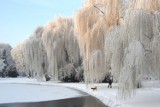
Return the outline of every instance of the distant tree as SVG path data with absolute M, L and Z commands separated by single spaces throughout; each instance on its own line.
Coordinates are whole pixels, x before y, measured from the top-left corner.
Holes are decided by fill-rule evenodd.
M 64 67 L 60 69 L 58 75 L 59 73 L 59 78 L 61 81 L 70 82 L 77 82 L 77 80 L 75 78 L 76 74 L 76 70 L 74 66 L 72 65 L 74 64 L 69 64 Z
M 7 75 L 6 71 L 8 64 L 6 60 L 6 50 L 4 49 L 0 52 L 2 53 L 1 58 L 1 71 L 0 75 L 1 77 L 5 77 Z
M 17 67 L 15 67 L 11 65 L 9 66 L 7 66 L 6 73 L 7 71 L 7 76 L 10 77 L 17 77 L 18 75 L 16 68 Z
M 15 67 L 15 64 L 11 56 L 11 51 L 12 47 L 10 45 L 6 44 L 0 44 L 0 77 L 5 77 L 9 76 L 12 77 L 16 77 L 18 75 Z
M 5 64 L 3 59 L 0 59 L 0 77 L 4 77 L 4 70 L 6 66 L 6 64 Z
M 13 59 L 15 62 L 16 67 L 18 74 L 22 76 L 26 76 L 27 72 L 26 71 L 26 67 L 24 55 L 23 53 L 24 43 L 22 44 L 20 44 L 15 47 L 11 50 L 11 54 Z

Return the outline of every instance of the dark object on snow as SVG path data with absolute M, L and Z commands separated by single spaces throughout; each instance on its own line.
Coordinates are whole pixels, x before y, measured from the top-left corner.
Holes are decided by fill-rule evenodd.
M 108 84 L 109 82 L 108 87 L 108 88 L 112 88 L 113 79 L 112 75 L 109 79 Z
M 101 82 L 104 83 L 109 83 L 108 88 L 112 88 L 113 78 L 112 74 L 110 73 L 112 72 L 110 72 L 106 74 L 105 79 Z
M 91 88 L 93 91 L 97 91 L 97 86 Z
M 137 88 L 141 88 L 142 86 L 141 82 L 140 81 L 137 85 Z
M 48 81 L 52 78 L 46 74 L 45 73 L 45 77 L 46 81 Z

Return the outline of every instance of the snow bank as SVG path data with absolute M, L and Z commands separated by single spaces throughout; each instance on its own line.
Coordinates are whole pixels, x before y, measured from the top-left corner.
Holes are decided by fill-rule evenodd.
M 5 79 L 0 79 L 0 104 L 5 103 L 28 102 L 33 102 L 46 101 L 55 100 L 71 98 L 78 97 L 86 96 L 88 94 L 81 93 L 75 90 L 68 88 L 60 86 L 52 85 L 39 85 L 41 84 L 37 82 L 36 83 L 34 79 L 32 80 L 22 78 L 20 79 L 13 79 L 13 82 L 12 79 L 4 80 Z M 15 84 L 16 82 L 19 83 L 26 83 L 24 84 Z M 37 85 L 35 84 L 37 83 Z
M 107 88 L 108 84 L 101 84 L 97 85 L 97 91 L 93 91 L 93 90 L 87 88 L 85 84 L 73 84 L 75 83 L 67 84 L 59 84 L 61 85 L 78 89 L 88 93 L 89 94 L 93 96 L 94 96 L 100 100 L 106 105 L 110 106 L 111 107 L 160 107 L 160 86 L 160 81 L 159 84 L 156 80 L 156 82 L 152 81 L 153 82 L 144 82 L 142 85 L 145 87 L 138 89 L 136 89 L 136 95 L 127 101 L 122 102 L 117 100 L 117 92 L 118 92 L 116 84 L 113 84 L 113 89 Z
M 121 106 L 118 100 L 117 99 L 117 92 L 118 92 L 117 88 L 117 84 L 113 84 L 113 88 L 108 88 L 108 84 L 103 84 L 105 83 L 99 84 L 89 85 L 87 86 L 86 84 L 82 83 L 77 83 L 79 84 L 73 83 L 60 83 L 62 84 L 58 84 L 60 85 L 73 88 L 80 90 L 89 94 L 95 97 L 101 101 L 106 105 L 110 107 L 121 107 Z M 97 86 L 97 90 L 95 91 L 94 91 L 90 88 L 88 88 L 94 86 L 92 87 Z
M 72 97 L 76 96 L 80 96 L 83 95 L 77 92 L 77 91 L 66 88 L 65 87 L 69 87 L 72 88 L 80 90 L 94 96 L 100 100 L 105 104 L 111 107 L 160 107 L 160 82 L 158 81 L 144 81 L 142 84 L 143 88 L 137 89 L 136 90 L 136 95 L 129 100 L 128 101 L 124 101 L 123 103 L 117 100 L 117 92 L 118 92 L 117 88 L 117 84 L 113 84 L 113 88 L 107 88 L 108 84 L 103 83 L 101 84 L 94 84 L 94 86 L 97 86 L 97 91 L 94 91 L 89 88 L 89 87 L 93 87 L 90 85 L 87 86 L 87 85 L 83 83 L 61 83 L 45 82 L 41 82 L 34 79 L 22 78 L 17 78 L 13 79 L 0 79 L 0 87 L 0 92 L 3 93 L 0 97 L 0 102 L 2 102 L 3 98 L 7 98 L 7 95 L 4 94 L 8 92 L 6 91 L 11 89 L 14 90 L 18 89 L 17 93 L 9 93 L 8 95 L 16 96 L 16 100 L 18 97 L 18 92 L 21 92 L 24 96 L 25 94 L 28 98 L 30 97 L 33 99 L 27 99 L 30 101 L 34 101 L 33 97 L 34 98 L 38 101 L 45 100 L 51 100 L 60 98 Z M 22 86 L 24 85 L 24 87 L 17 87 L 19 86 L 13 87 L 12 84 L 9 84 L 3 84 L 6 83 L 23 83 Z M 37 92 L 29 95 L 28 94 L 26 95 L 26 93 L 30 92 L 30 88 L 35 88 L 36 91 Z M 23 84 L 31 84 L 28 86 Z M 3 86 L 5 87 L 5 85 L 8 87 L 5 88 L 4 89 Z M 29 88 L 27 87 L 32 86 L 32 85 L 34 86 Z M 58 93 L 62 91 L 62 93 L 60 94 Z M 8 86 L 6 85 L 11 85 L 12 86 Z M 23 100 L 23 99 L 24 98 L 20 99 Z M 64 87 L 61 86 L 66 86 Z

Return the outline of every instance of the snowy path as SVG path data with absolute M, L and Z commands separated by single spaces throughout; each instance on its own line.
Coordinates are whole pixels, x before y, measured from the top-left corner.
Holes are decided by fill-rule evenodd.
M 65 86 L 70 87 L 81 90 L 93 96 L 94 96 L 99 99 L 105 104 L 111 107 L 160 107 L 160 83 L 156 81 L 154 82 L 144 82 L 143 84 L 143 88 L 137 89 L 136 90 L 136 95 L 127 101 L 124 101 L 123 103 L 117 100 L 117 92 L 118 92 L 117 88 L 117 84 L 113 84 L 113 89 L 107 88 L 108 84 L 101 84 L 97 85 L 95 84 L 98 88 L 97 87 L 97 91 L 92 91 L 91 89 L 87 89 L 85 84 L 78 84 L 72 83 L 68 84 L 64 83 L 65 84 L 59 84 Z
M 68 87 L 80 90 L 94 96 L 99 99 L 105 104 L 111 107 L 160 107 L 160 82 L 156 81 L 149 82 L 145 82 L 142 84 L 143 86 L 144 87 L 136 90 L 136 95 L 132 98 L 130 100 L 123 102 L 125 103 L 119 103 L 121 102 L 117 100 L 117 85 L 115 84 L 113 84 L 113 88 L 111 89 L 107 88 L 107 85 L 109 84 L 101 84 L 97 85 L 95 84 L 97 87 L 97 91 L 94 91 L 89 88 L 88 89 L 84 83 L 62 83 L 44 82 L 38 82 L 38 81 L 34 79 L 22 78 L 17 78 L 15 79 L 0 79 L 0 87 L 2 87 L 1 85 L 4 83 L 17 83 L 30 84 L 34 84 L 37 86 L 48 87 L 52 87 L 52 88 L 48 88 L 49 90 L 47 96 L 46 94 L 46 99 L 49 98 L 53 98 L 57 96 L 58 98 L 57 94 L 52 93 L 53 90 L 52 89 L 54 86 L 62 86 Z M 67 96 L 68 96 L 71 94 L 76 96 L 78 95 L 79 97 L 79 93 L 76 93 L 78 92 L 74 90 L 68 95 Z M 66 87 L 66 89 L 63 87 L 63 89 L 62 89 L 64 93 L 61 94 L 64 94 L 70 92 Z M 43 94 L 43 88 L 41 88 L 38 90 Z M 23 91 L 23 88 L 20 87 L 18 87 L 22 89 L 19 91 Z M 8 90 L 14 89 L 11 87 L 7 87 L 11 89 Z M 65 97 L 66 96 L 61 96 L 61 97 Z M 0 96 L 0 100 L 1 98 L 2 96 Z M 41 98 L 44 99 L 45 97 Z M 25 90 L 26 88 L 24 86 Z M 16 86 L 15 89 L 16 91 Z M 1 88 L 0 91 L 1 93 Z M 4 88 L 3 90 L 5 90 Z M 58 88 L 57 90 L 59 90 Z M 50 92 L 50 96 L 49 94 Z M 2 95 L 4 96 L 6 95 Z M 45 96 L 44 94 L 43 96 Z M 81 94 L 80 95 L 81 97 Z

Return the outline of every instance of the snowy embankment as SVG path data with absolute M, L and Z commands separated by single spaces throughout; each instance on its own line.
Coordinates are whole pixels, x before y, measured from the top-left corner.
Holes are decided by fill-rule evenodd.
M 60 86 L 55 85 L 51 85 L 40 82 L 38 82 L 34 79 L 20 78 L 16 78 L 18 79 L 0 79 L 0 104 L 5 103 L 11 103 L 34 102 L 46 101 L 55 100 L 65 99 L 79 97 L 85 96 L 88 94 L 81 93 L 76 90 L 75 90 L 68 88 Z M 42 84 L 44 85 L 41 85 Z
M 136 95 L 127 101 L 122 102 L 117 100 L 118 95 L 116 94 L 118 93 L 117 84 L 113 84 L 113 88 L 107 88 L 108 84 L 100 84 L 96 85 L 95 83 L 95 86 L 97 86 L 97 91 L 94 91 L 89 88 L 87 88 L 85 84 L 73 84 L 75 83 L 67 84 L 59 84 L 61 85 L 78 89 L 88 93 L 89 94 L 93 96 L 94 96 L 100 100 L 106 105 L 110 106 L 111 107 L 160 107 L 160 83 L 159 81 L 155 81 L 149 82 L 147 81 L 142 83 L 143 87 L 144 88 L 136 89 L 135 94 Z
M 70 87 L 76 89 L 86 92 L 91 95 L 94 96 L 99 99 L 104 103 L 109 106 L 114 107 L 160 107 L 160 82 L 156 81 L 148 82 L 143 82 L 142 84 L 143 86 L 144 87 L 136 90 L 136 95 L 132 98 L 129 100 L 122 103 L 119 103 L 121 102 L 117 100 L 117 88 L 116 84 L 113 84 L 113 88 L 107 88 L 107 85 L 109 84 L 100 84 L 96 85 L 96 83 L 95 86 L 97 86 L 97 90 L 95 91 L 94 91 L 89 88 L 91 86 L 87 86 L 83 83 L 62 83 L 44 82 L 40 82 L 35 80 L 35 79 L 22 78 L 18 78 L 16 79 L 0 79 L 0 86 L 1 88 L 2 83 L 12 83 L 31 84 L 36 84 L 34 85 L 39 86 L 43 85 L 43 87 L 51 87 L 49 86 L 53 87 L 48 90 L 48 91 L 43 90 L 39 90 L 40 92 L 36 94 L 42 94 L 39 96 L 43 96 L 43 98 L 51 98 L 52 95 L 52 99 L 53 98 L 57 96 L 58 98 L 59 93 L 56 93 L 55 95 L 55 90 L 59 90 L 54 88 L 54 86 L 58 86 L 56 85 L 62 86 L 66 86 L 64 87 L 61 87 L 60 90 L 61 90 L 63 90 L 61 96 L 62 94 L 61 98 L 70 95 L 75 95 L 76 97 L 77 93 L 79 95 L 75 90 L 70 91 L 66 91 L 69 89 L 65 88 L 65 87 Z M 19 87 L 22 92 L 24 92 L 23 88 L 26 88 L 24 87 Z M 0 101 L 2 98 L 3 97 L 7 96 L 3 94 L 2 94 L 2 96 L 0 96 Z M 46 92 L 51 94 L 45 95 L 43 94 L 46 93 Z M 0 92 L 2 92 L 2 88 L 1 89 L 0 87 Z M 16 99 L 18 95 L 19 94 L 16 94 Z M 3 91 L 6 92 L 7 89 Z M 11 87 L 10 89 L 13 89 L 14 87 L 13 88 Z M 34 95 L 30 96 L 32 97 L 33 96 L 34 98 Z M 27 93 L 29 91 L 25 92 Z M 15 89 L 17 88 L 16 86 Z M 27 90 L 29 89 L 25 89 Z M 52 92 L 53 90 L 53 94 Z M 38 98 L 37 96 L 36 98 Z M 66 95 L 67 94 L 69 95 Z

